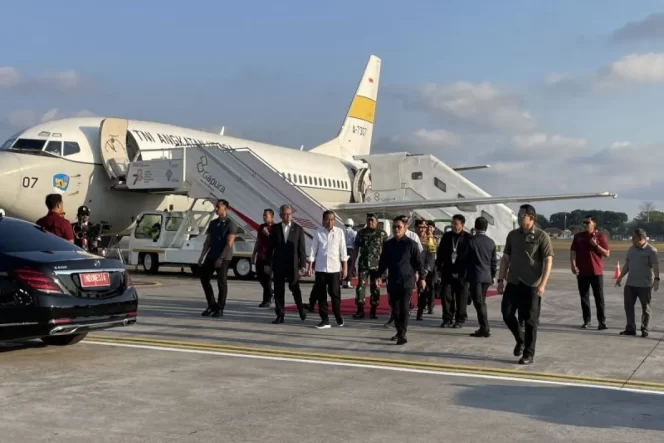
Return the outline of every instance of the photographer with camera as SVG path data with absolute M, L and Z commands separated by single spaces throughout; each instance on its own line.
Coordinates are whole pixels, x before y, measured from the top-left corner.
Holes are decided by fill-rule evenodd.
M 99 254 L 99 245 L 101 241 L 101 237 L 102 229 L 101 225 L 92 223 L 90 221 L 90 209 L 86 206 L 79 206 L 77 213 L 77 221 L 71 224 L 74 232 L 74 243 L 78 246 L 94 254 Z

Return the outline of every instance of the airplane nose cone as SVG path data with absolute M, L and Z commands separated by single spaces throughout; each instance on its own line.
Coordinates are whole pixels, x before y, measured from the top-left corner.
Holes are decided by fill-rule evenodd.
M 17 154 L 6 152 L 0 152 L 0 208 L 4 209 L 9 216 L 17 202 L 21 186 L 21 171 L 22 167 L 20 158 Z

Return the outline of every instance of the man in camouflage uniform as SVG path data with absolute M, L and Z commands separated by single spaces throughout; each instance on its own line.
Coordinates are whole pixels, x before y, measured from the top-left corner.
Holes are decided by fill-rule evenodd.
M 387 235 L 382 229 L 378 229 L 378 220 L 374 214 L 367 214 L 367 225 L 358 232 L 354 244 L 354 248 L 358 262 L 358 283 L 356 289 L 356 299 L 357 311 L 352 318 L 359 319 L 364 319 L 365 290 L 368 279 L 370 286 L 370 302 L 371 306 L 370 319 L 377 319 L 376 313 L 380 299 L 380 291 L 377 285 L 379 260 L 382 250 L 384 244 L 387 239 Z

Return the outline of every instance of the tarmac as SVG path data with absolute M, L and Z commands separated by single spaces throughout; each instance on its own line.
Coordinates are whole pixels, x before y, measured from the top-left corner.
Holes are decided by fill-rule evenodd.
M 463 329 L 440 329 L 440 305 L 420 323 L 411 318 L 406 346 L 398 346 L 389 340 L 395 331 L 384 327 L 386 315 L 376 320 L 355 320 L 346 315 L 346 327 L 316 331 L 319 315 L 310 313 L 303 323 L 295 312 L 287 313 L 285 324 L 272 326 L 273 310 L 258 308 L 261 290 L 257 282 L 231 280 L 228 302 L 223 319 L 200 317 L 205 304 L 198 280 L 176 270 L 153 276 L 134 273 L 140 292 L 139 321 L 135 326 L 90 334 L 87 339 L 71 347 L 45 347 L 36 342 L 23 345 L 0 345 L 0 395 L 3 414 L 0 423 L 0 442 L 167 442 L 377 442 L 400 440 L 411 442 L 475 441 L 508 442 L 545 441 L 662 442 L 664 426 L 664 329 L 656 294 L 649 338 L 619 336 L 625 320 L 621 289 L 614 287 L 610 270 L 604 276 L 608 330 L 587 329 L 582 331 L 579 298 L 566 254 L 557 261 L 543 302 L 535 362 L 530 366 L 520 366 L 512 353 L 515 341 L 500 318 L 500 295 L 487 299 L 492 337 L 475 339 L 468 334 L 478 328 L 473 307 L 469 307 L 469 320 Z M 306 301 L 312 284 L 305 281 L 302 288 Z M 343 298 L 354 298 L 354 290 L 344 289 Z

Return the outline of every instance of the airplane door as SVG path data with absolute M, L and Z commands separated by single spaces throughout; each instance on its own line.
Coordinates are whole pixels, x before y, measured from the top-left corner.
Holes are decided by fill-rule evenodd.
M 108 118 L 102 121 L 100 128 L 100 144 L 102 157 L 105 169 L 111 180 L 120 180 L 125 178 L 129 161 L 126 143 L 127 138 L 128 122 L 126 119 Z

